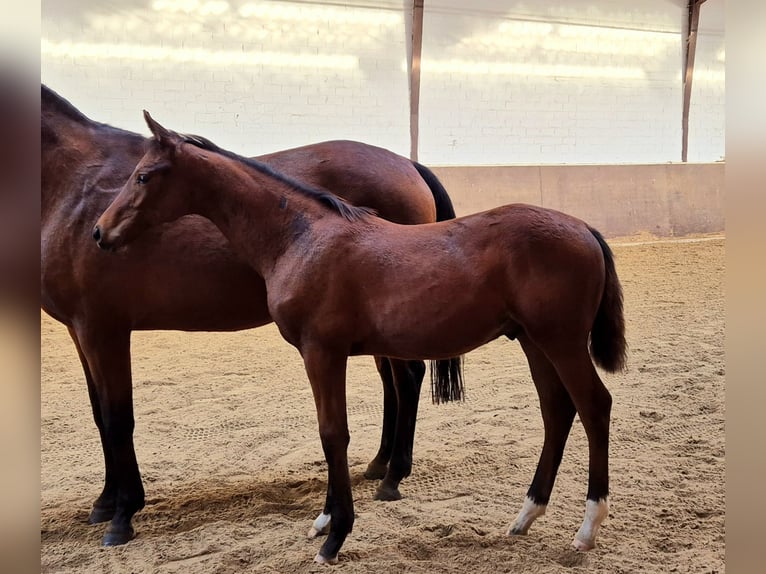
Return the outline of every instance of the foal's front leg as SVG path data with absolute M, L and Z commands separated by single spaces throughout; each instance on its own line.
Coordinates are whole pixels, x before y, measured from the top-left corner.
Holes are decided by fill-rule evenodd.
M 345 379 L 347 356 L 342 354 L 333 354 L 322 348 L 313 347 L 308 349 L 302 349 L 302 354 L 316 404 L 319 432 L 328 467 L 328 490 L 327 503 L 331 517 L 329 535 L 315 558 L 316 563 L 333 564 L 338 562 L 338 553 L 347 535 L 351 532 L 354 520 L 353 503 L 347 457 L 347 449 L 349 442 L 349 436 L 347 420 Z

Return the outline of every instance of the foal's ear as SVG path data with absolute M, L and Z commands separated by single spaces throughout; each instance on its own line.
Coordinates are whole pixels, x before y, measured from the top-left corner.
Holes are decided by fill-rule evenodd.
M 144 110 L 143 111 L 144 118 L 147 124 L 155 138 L 159 143 L 165 146 L 173 146 L 179 142 L 180 136 L 176 133 L 167 129 L 162 126 L 152 118 L 148 111 Z

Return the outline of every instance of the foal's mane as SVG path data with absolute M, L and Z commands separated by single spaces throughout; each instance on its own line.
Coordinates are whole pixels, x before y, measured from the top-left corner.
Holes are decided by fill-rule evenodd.
M 375 215 L 376 211 L 370 208 L 354 206 L 333 193 L 313 188 L 278 171 L 268 165 L 251 158 L 244 157 L 220 147 L 204 137 L 187 134 L 178 134 L 184 142 L 204 150 L 211 151 L 240 162 L 306 196 L 332 209 L 349 221 L 355 221 L 367 215 Z

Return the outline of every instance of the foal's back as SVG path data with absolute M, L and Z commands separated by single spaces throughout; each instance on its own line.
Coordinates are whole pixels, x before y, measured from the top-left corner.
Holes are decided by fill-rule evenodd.
M 300 317 L 322 330 L 336 329 L 332 337 L 351 340 L 352 354 L 383 354 L 405 358 L 437 358 L 461 354 L 502 335 L 514 333 L 530 321 L 543 318 L 545 308 L 555 315 L 556 305 L 570 305 L 562 293 L 583 302 L 592 322 L 599 299 L 582 295 L 586 293 L 600 294 L 599 282 L 603 283 L 603 258 L 600 247 L 584 222 L 562 213 L 531 205 L 513 204 L 449 221 L 416 226 L 400 226 L 372 217 L 349 223 L 331 215 L 316 222 L 312 240 L 317 247 L 309 257 L 296 250 L 283 263 L 285 272 L 277 277 L 292 284 L 284 292 L 294 289 L 296 278 L 323 296 L 292 298 L 275 311 L 287 317 Z M 353 320 L 344 323 L 338 319 L 338 308 Z M 444 333 L 461 334 L 445 340 Z

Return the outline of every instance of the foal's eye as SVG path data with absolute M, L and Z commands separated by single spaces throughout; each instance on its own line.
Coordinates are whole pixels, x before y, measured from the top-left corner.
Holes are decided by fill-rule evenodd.
M 149 175 L 144 173 L 142 173 L 137 176 L 136 180 L 138 184 L 144 184 L 148 182 L 149 180 Z

